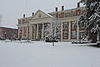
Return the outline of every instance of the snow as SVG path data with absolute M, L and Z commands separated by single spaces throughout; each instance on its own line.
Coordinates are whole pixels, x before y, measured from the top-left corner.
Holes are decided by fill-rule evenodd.
M 97 48 L 89 46 L 75 45 L 75 44 L 73 45 L 69 42 L 61 42 L 55 43 L 55 46 L 52 46 L 52 43 L 48 43 L 41 41 L 25 42 L 26 41 L 21 42 L 17 41 L 0 41 L 0 67 L 100 67 L 100 48 Z

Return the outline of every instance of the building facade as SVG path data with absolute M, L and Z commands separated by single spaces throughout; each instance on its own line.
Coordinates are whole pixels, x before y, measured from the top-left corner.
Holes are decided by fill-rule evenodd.
M 59 34 L 58 33 L 57 38 L 61 41 L 68 41 L 79 40 L 81 39 L 83 34 L 84 34 L 84 25 L 83 27 L 79 27 L 77 22 L 78 22 L 79 19 L 81 15 L 83 15 L 85 12 L 85 8 L 83 7 L 73 8 L 75 9 L 64 10 L 64 6 L 62 6 L 62 10 L 60 11 L 59 12 L 57 7 L 55 10 L 55 12 L 51 12 L 47 14 L 40 10 L 39 9 L 36 13 L 32 13 L 32 16 L 28 17 L 25 17 L 25 15 L 23 15 L 23 18 L 18 19 L 18 38 L 27 38 L 33 40 L 45 40 L 45 39 L 50 32 L 47 32 L 48 27 L 48 23 L 49 25 L 53 20 L 53 18 L 56 18 L 58 24 L 59 21 L 59 32 L 58 30 Z M 56 31 L 57 33 L 58 28 Z
M 7 28 L 5 27 L 0 27 L 0 38 L 9 39 L 15 39 L 19 36 L 17 35 L 18 33 L 18 29 Z

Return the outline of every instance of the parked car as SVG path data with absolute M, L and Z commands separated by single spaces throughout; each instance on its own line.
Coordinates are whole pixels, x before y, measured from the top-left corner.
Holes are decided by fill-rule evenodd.
M 5 38 L 1 37 L 0 36 L 0 40 L 7 40 Z
M 55 39 L 53 38 L 49 38 L 47 36 L 45 42 L 59 42 Z
M 26 38 L 21 38 L 21 40 L 29 40 Z

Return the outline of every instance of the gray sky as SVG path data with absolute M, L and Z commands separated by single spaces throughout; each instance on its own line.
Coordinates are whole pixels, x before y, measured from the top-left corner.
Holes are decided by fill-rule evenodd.
M 2 15 L 2 23 L 0 23 L 1 25 L 2 26 L 14 28 L 17 28 L 17 20 L 18 18 L 22 18 L 22 16 L 24 13 L 28 16 L 30 16 L 32 12 L 35 12 L 39 9 L 45 12 L 53 12 L 56 6 L 57 8 L 58 6 L 59 10 L 61 10 L 61 6 L 64 5 L 65 6 L 65 10 L 66 9 L 76 8 L 77 4 L 78 1 L 81 1 L 79 0 L 0 0 L 0 15 Z

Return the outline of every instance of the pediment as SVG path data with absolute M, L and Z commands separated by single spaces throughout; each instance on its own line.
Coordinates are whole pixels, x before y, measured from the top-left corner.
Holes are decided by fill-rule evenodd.
M 37 19 L 42 18 L 51 17 L 49 15 L 40 10 L 38 10 L 35 14 L 33 18 L 33 19 Z

